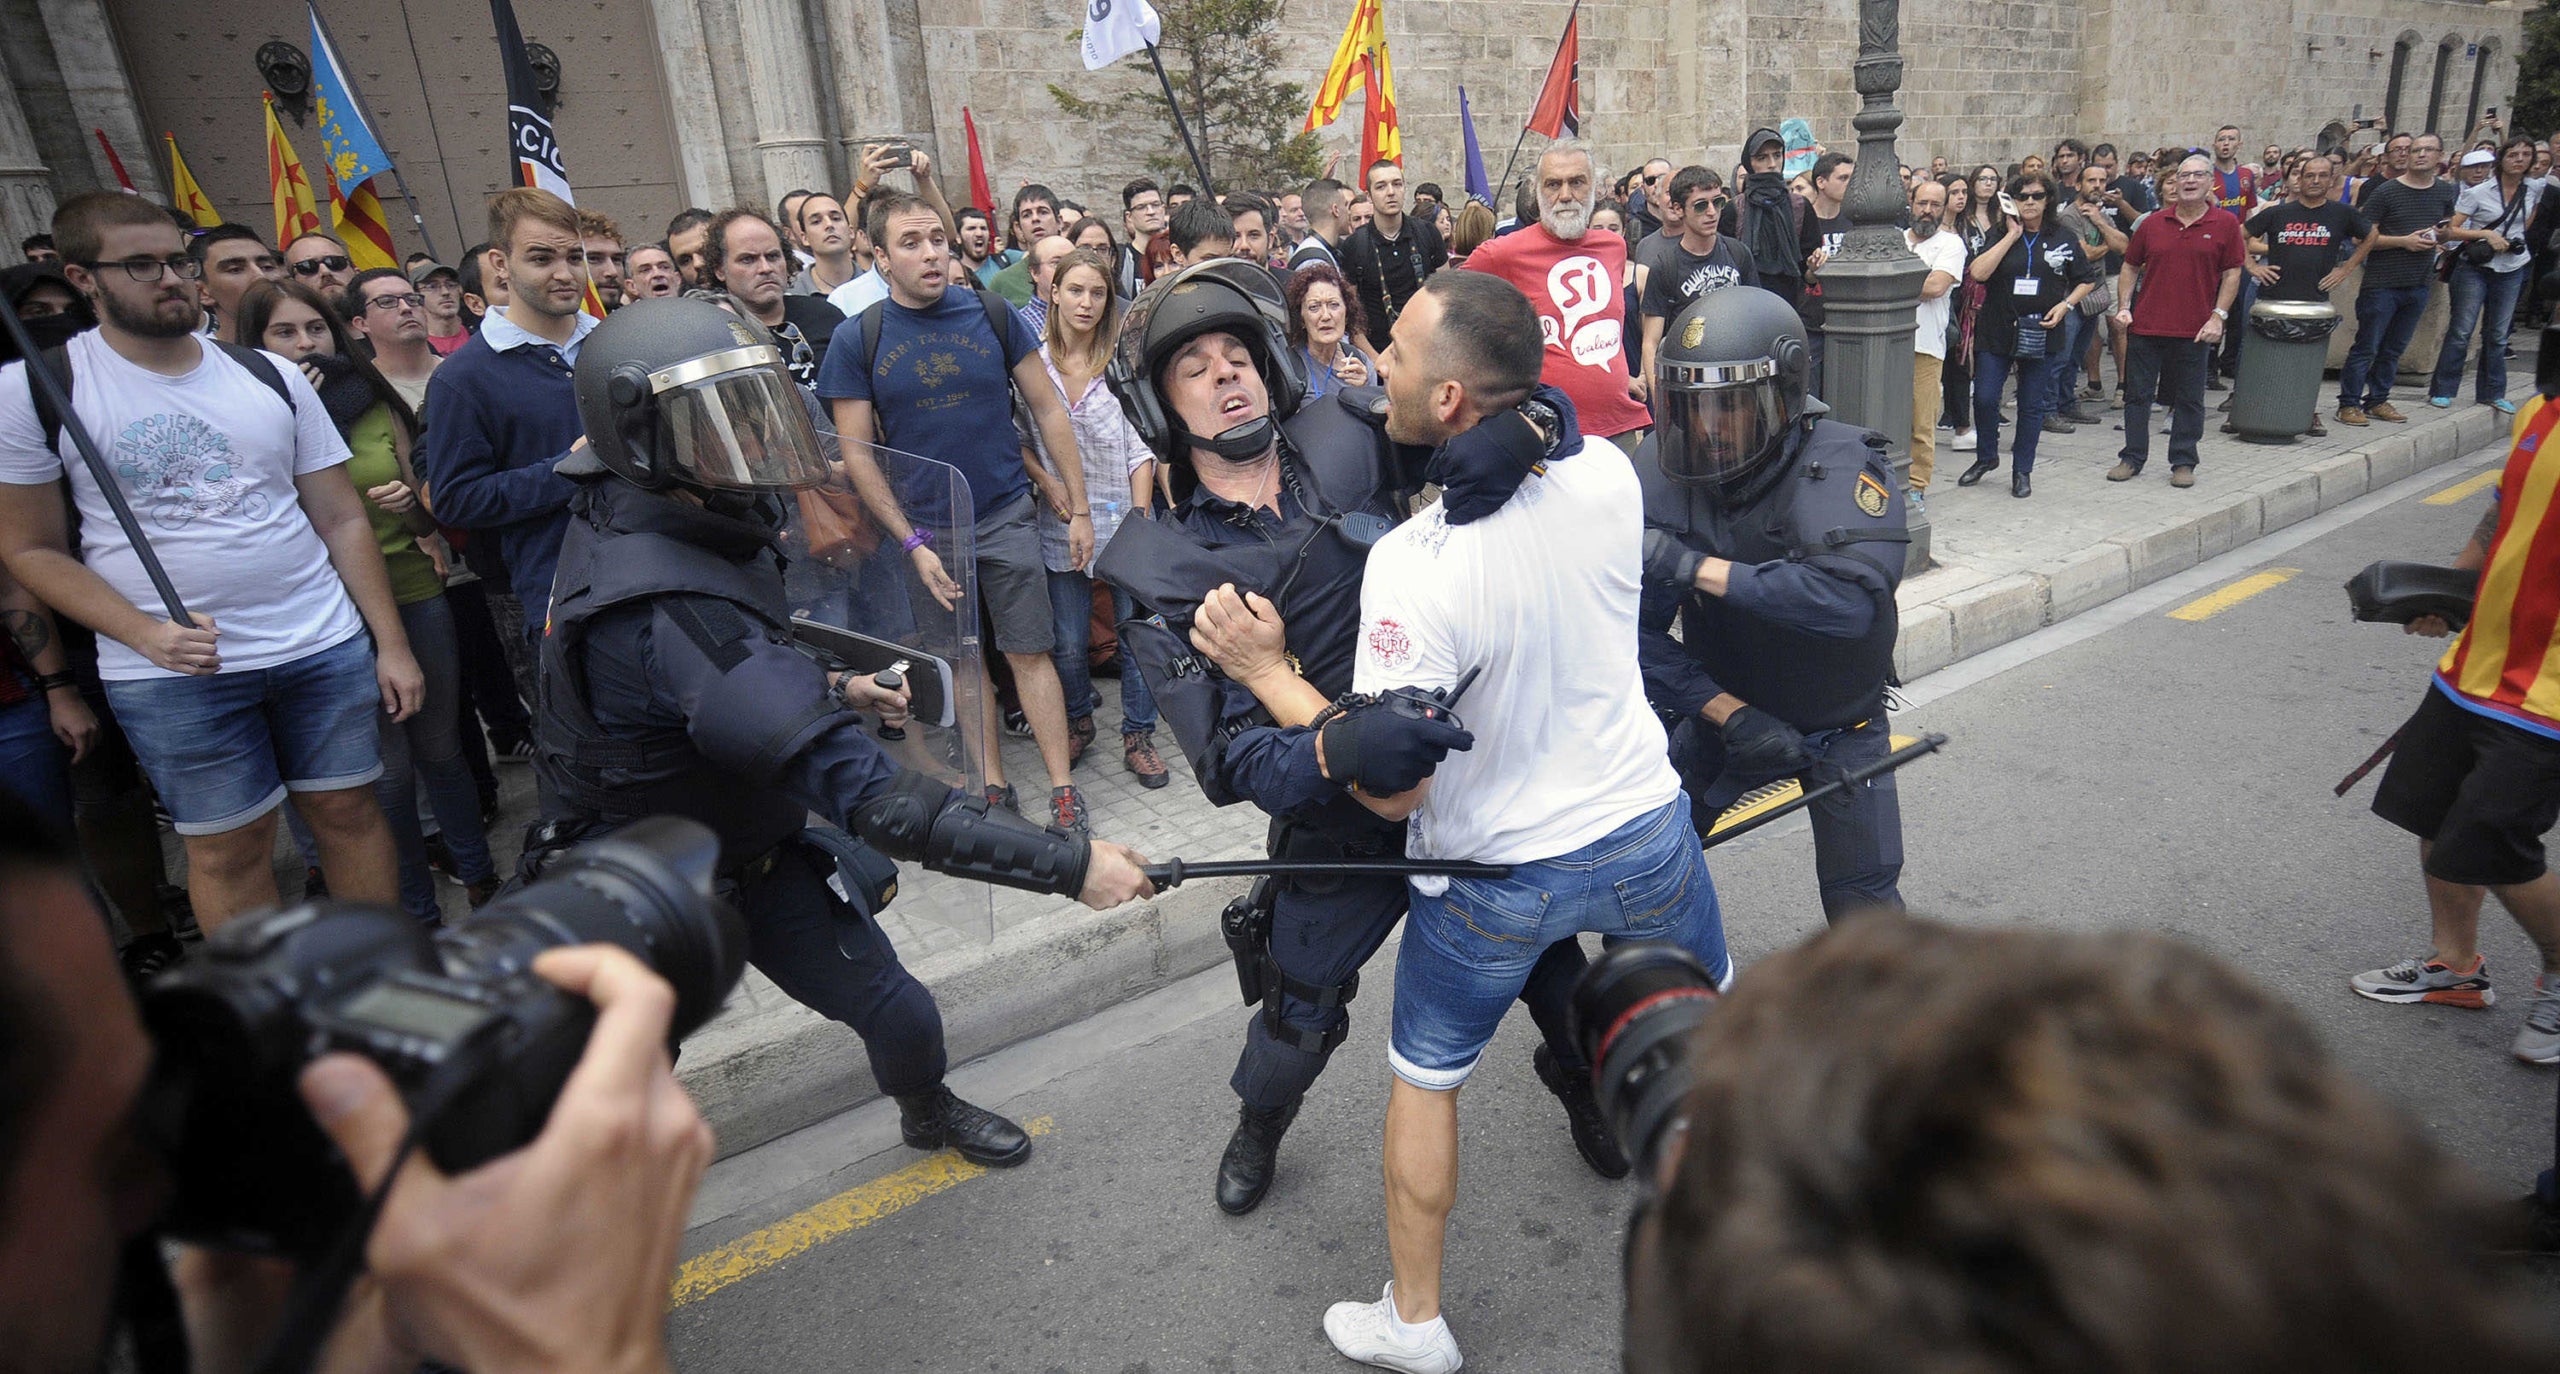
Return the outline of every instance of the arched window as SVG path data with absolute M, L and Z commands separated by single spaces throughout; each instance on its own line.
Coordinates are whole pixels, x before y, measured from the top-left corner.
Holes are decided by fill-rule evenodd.
M 2403 127 L 2401 116 L 2407 74 L 2412 53 L 2418 41 L 2418 35 L 2405 33 L 2394 45 L 2384 106 L 2384 127 L 2386 131 L 2397 132 Z
M 2479 126 L 2489 69 L 2496 46 L 2495 39 L 2484 39 L 2476 45 L 2467 111 L 2463 126 L 2465 135 Z
M 2441 120 L 2444 110 L 2444 99 L 2456 50 L 2455 40 L 2449 37 L 2440 43 L 2436 53 L 2424 127 L 2425 131 L 2442 133 Z

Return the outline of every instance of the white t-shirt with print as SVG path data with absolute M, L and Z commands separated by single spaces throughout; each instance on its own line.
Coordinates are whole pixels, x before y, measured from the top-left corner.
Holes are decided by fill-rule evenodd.
M 1476 743 L 1442 762 L 1411 825 L 1409 853 L 1421 857 L 1519 863 L 1552 858 L 1586 846 L 1672 800 L 1681 790 L 1661 725 L 1647 705 L 1637 657 L 1643 498 L 1629 458 L 1613 443 L 1587 442 L 1530 477 L 1498 512 L 1468 524 L 1450 526 L 1439 503 L 1387 534 L 1370 553 L 1364 580 L 1354 690 L 1373 694 L 1401 686 L 1449 688 L 1471 668 L 1483 670 L 1455 708 Z
M 273 667 L 340 644 L 365 628 L 299 498 L 296 477 L 348 461 L 349 451 L 299 367 L 269 354 L 296 401 L 292 409 L 267 385 L 211 343 L 202 343 L 200 364 L 183 376 L 162 376 L 123 359 L 92 329 L 69 342 L 74 410 L 120 481 L 126 500 L 189 611 L 215 620 L 223 673 Z M 59 441 L 68 463 L 45 447 L 22 361 L 0 369 L 0 483 L 49 486 L 68 471 L 80 520 L 80 559 L 129 601 L 157 619 L 167 612 L 68 432 Z M 106 680 L 133 680 L 173 676 L 119 641 L 99 637 L 99 671 Z
M 1929 272 L 1945 272 L 1957 278 L 1957 284 L 1935 299 L 1922 299 L 1916 307 L 1915 350 L 1917 354 L 1944 359 L 1953 305 L 1962 286 L 1966 265 L 1966 254 L 1960 236 L 1943 229 L 1927 238 L 1910 244 Z

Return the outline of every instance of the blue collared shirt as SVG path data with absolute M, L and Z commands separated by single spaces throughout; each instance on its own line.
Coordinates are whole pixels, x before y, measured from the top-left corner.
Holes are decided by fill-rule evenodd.
M 506 307 L 493 308 L 484 318 L 479 332 L 485 343 L 495 351 L 505 352 L 526 344 L 556 348 L 562 360 L 574 367 L 584 340 L 601 321 L 582 312 L 574 317 L 576 323 L 566 344 L 554 345 L 512 323 Z

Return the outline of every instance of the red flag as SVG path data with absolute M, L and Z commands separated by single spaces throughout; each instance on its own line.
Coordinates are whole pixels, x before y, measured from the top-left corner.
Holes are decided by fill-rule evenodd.
M 122 190 L 128 193 L 139 194 L 119 156 L 102 128 L 93 128 L 96 137 Z
M 1400 140 L 1397 108 L 1386 82 L 1375 78 L 1375 57 L 1365 54 L 1359 61 L 1365 93 L 1362 132 L 1361 166 L 1364 170 L 1382 159 L 1400 162 Z
M 1526 127 L 1552 139 L 1579 135 L 1578 62 L 1578 0 L 1577 0 Z
M 963 112 L 969 163 L 971 204 L 992 217 L 994 198 L 973 118 L 968 108 L 964 106 Z

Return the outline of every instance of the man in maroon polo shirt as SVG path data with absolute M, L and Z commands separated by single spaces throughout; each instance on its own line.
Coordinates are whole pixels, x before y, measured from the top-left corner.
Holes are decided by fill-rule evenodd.
M 2139 474 L 2147 460 L 2150 440 L 2149 409 L 2158 394 L 2172 410 L 2169 450 L 2173 486 L 2192 487 L 2204 423 L 2205 372 L 2213 349 L 2223 338 L 2246 258 L 2244 231 L 2236 217 L 2213 203 L 2213 161 L 2197 153 L 2182 161 L 2164 186 L 2164 207 L 2140 221 L 2126 249 L 2120 280 L 2118 323 L 2129 329 L 2123 447 L 2108 480 L 2126 482 Z

